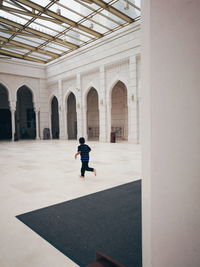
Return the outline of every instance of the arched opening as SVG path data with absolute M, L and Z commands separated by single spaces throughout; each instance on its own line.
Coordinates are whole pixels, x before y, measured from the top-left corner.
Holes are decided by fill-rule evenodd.
M 127 97 L 127 89 L 124 83 L 120 81 L 118 81 L 114 87 L 113 87 L 111 99 L 112 103 L 111 116 L 111 132 L 115 132 L 117 141 L 118 140 L 128 140 L 128 116 Z
M 12 138 L 11 113 L 9 107 L 8 92 L 6 88 L 1 84 L 0 85 L 0 140 L 9 140 Z
M 52 139 L 59 139 L 59 133 L 60 135 L 59 128 L 59 118 L 58 105 L 58 101 L 56 97 L 54 96 L 51 102 L 51 127 Z
M 17 98 L 16 111 L 15 116 L 16 116 L 15 120 L 16 124 L 16 130 L 17 138 L 20 139 L 35 139 L 36 137 L 36 120 L 34 108 L 33 103 L 33 98 L 31 90 L 26 86 L 23 86 L 18 89 L 17 94 Z
M 67 125 L 68 139 L 77 139 L 77 121 L 76 104 L 76 100 L 75 95 L 71 92 L 68 97 L 67 100 Z
M 88 93 L 87 96 L 87 130 L 88 140 L 99 140 L 99 115 L 98 98 L 98 94 L 96 89 L 92 87 Z

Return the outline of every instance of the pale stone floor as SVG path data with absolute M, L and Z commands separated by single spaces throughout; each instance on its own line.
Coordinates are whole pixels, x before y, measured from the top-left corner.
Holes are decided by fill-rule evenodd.
M 116 143 L 86 142 L 91 146 L 92 150 L 90 157 L 90 165 L 98 170 L 96 178 L 92 173 L 87 173 L 85 180 L 79 178 L 80 160 L 75 160 L 74 155 L 77 149 L 78 141 L 48 140 L 45 141 L 30 141 L 8 142 L 0 142 L 0 267 L 75 267 L 77 265 L 17 219 L 15 216 L 27 212 L 89 194 L 116 186 L 136 180 L 141 179 L 141 158 L 140 145 L 125 143 Z

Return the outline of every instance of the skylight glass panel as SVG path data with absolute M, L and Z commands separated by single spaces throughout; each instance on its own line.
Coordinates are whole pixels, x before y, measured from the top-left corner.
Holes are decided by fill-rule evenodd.
M 81 24 L 89 28 L 101 33 L 102 34 L 104 34 L 107 30 L 103 27 L 102 27 L 99 25 L 95 23 L 88 21 L 86 21 Z
M 42 54 L 35 52 L 31 52 L 31 54 L 29 56 L 36 58 L 39 58 L 43 60 L 49 60 L 51 57 L 47 55 Z
M 10 33 L 2 32 L 1 28 L 0 30 L 1 34 L 1 37 L 6 38 L 11 38 L 9 37 L 13 34 Z
M 95 15 L 94 14 L 93 18 L 96 22 L 97 21 L 102 24 L 112 29 L 113 28 L 114 28 L 119 25 L 121 25 L 121 23 L 117 21 L 118 20 L 111 17 L 111 16 L 100 13 Z
M 63 50 L 56 48 L 52 48 L 51 46 L 47 45 L 46 45 L 41 49 L 48 51 L 59 54 L 63 53 L 65 50 Z
M 123 24 L 126 22 L 127 21 L 125 21 L 116 15 L 115 15 L 111 13 L 106 10 L 102 10 L 101 13 L 102 14 L 108 17 L 109 17 L 117 22 L 122 25 Z
M 49 0 L 32 0 L 32 2 L 33 2 L 44 7 L 46 6 L 51 2 L 53 1 Z
M 82 17 L 79 15 L 67 9 L 60 6 L 53 6 L 48 9 L 52 11 L 53 11 L 58 14 L 65 17 L 70 19 L 76 22 L 78 22 Z
M 21 55 L 23 55 L 29 51 L 25 49 L 23 49 L 9 48 L 9 46 L 7 47 L 3 47 L 3 51 L 4 50 L 14 53 L 17 53 Z
M 29 25 L 29 27 L 45 33 L 50 35 L 54 36 L 61 31 L 65 29 L 65 28 L 60 25 L 52 23 L 53 22 L 42 20 L 43 19 L 38 19 L 36 20 Z
M 50 43 L 46 45 L 46 48 L 50 48 L 54 50 L 53 53 L 56 49 L 57 53 L 61 53 L 67 50 L 71 50 L 70 49 L 66 49 L 68 48 L 62 46 L 55 43 Z
M 13 39 L 13 40 L 18 41 L 22 43 L 36 47 L 39 45 L 40 45 L 44 42 L 43 40 L 31 38 L 31 39 L 24 36 L 25 37 L 15 36 Z
M 23 25 L 27 22 L 28 18 L 27 20 L 26 18 L 21 16 L 21 17 L 18 16 L 14 14 L 3 11 L 5 10 L 0 10 L 0 16 L 4 18 L 8 19 Z

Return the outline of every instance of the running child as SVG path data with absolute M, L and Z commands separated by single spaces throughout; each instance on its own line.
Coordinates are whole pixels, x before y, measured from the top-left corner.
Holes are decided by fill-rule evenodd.
M 88 166 L 89 162 L 89 153 L 91 150 L 91 148 L 86 144 L 85 143 L 85 139 L 86 138 L 82 137 L 78 139 L 80 140 L 79 141 L 80 145 L 78 146 L 78 150 L 76 154 L 75 155 L 75 160 L 79 154 L 80 155 L 82 164 L 81 171 L 81 176 L 79 177 L 84 178 L 85 176 L 85 171 L 89 171 L 93 172 L 96 177 L 96 170 L 93 168 L 91 168 Z

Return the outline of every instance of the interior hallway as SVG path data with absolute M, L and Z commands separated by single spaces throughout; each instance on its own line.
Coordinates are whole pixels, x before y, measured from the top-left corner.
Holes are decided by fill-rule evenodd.
M 141 158 L 140 145 L 131 144 L 126 142 L 118 143 L 106 143 L 91 141 L 86 142 L 92 149 L 90 156 L 90 165 L 98 170 L 96 178 L 92 173 L 87 173 L 85 181 L 79 178 L 80 160 L 73 159 L 78 145 L 77 141 L 50 140 L 44 141 L 24 141 L 15 142 L 0 142 L 0 199 L 1 203 L 0 208 L 0 236 L 1 240 L 0 247 L 0 267 L 75 267 L 77 265 L 17 219 L 14 217 L 17 215 L 79 197 L 136 180 L 141 179 Z

